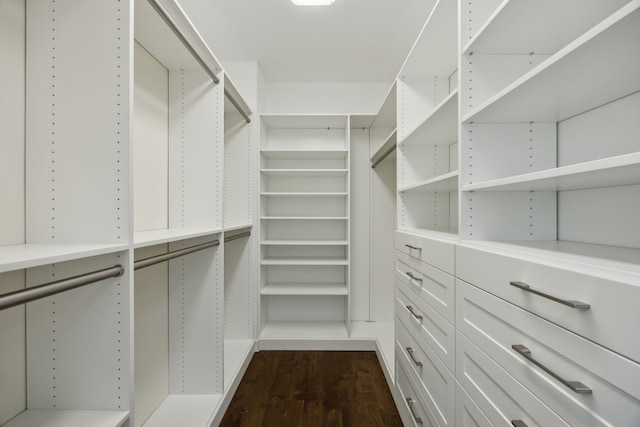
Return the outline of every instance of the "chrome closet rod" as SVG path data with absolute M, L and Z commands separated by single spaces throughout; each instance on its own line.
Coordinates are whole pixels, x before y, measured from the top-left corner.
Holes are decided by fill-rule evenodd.
M 371 167 L 374 168 L 389 155 L 396 149 L 396 145 L 395 144 L 391 146 L 391 147 L 381 154 L 379 158 L 373 161 Z
M 219 240 L 215 240 L 210 242 L 209 242 L 185 248 L 146 258 L 139 260 L 134 262 L 134 270 L 137 270 L 143 268 L 169 260 L 180 257 L 205 249 L 216 246 L 220 244 Z
M 251 233 L 252 232 L 248 231 L 246 232 L 245 232 L 234 235 L 227 237 L 224 238 L 224 242 L 226 243 L 231 241 L 245 237 L 247 237 L 251 235 Z
M 108 278 L 112 278 L 120 276 L 124 273 L 124 268 L 120 265 L 116 265 L 112 267 L 48 283 L 1 295 L 0 296 L 0 310 L 2 310 L 69 290 L 79 287 L 97 282 Z
M 207 64 L 175 22 L 162 6 L 157 0 L 148 0 L 150 4 L 156 11 L 169 27 L 196 60 L 203 68 L 207 74 L 211 77 L 214 83 L 218 84 L 220 81 L 216 74 Z M 238 103 L 229 92 L 225 88 L 224 94 L 244 118 L 247 123 L 251 121 L 246 112 L 240 107 Z

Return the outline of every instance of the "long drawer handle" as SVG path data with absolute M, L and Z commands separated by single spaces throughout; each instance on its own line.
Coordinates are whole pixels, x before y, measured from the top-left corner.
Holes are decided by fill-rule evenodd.
M 417 360 L 416 359 L 413 352 L 413 348 L 411 347 L 406 347 L 406 349 L 410 357 L 416 366 L 421 367 L 423 366 L 422 362 L 421 362 Z
M 520 420 L 511 420 L 511 424 L 515 427 L 528 427 L 528 426 L 524 421 Z
M 422 418 L 417 416 L 415 412 L 414 413 L 413 405 L 415 402 L 412 398 L 408 397 L 407 396 L 406 401 L 409 407 L 410 412 L 416 423 L 422 425 L 423 423 Z
M 410 272 L 406 272 L 406 275 L 415 281 L 422 283 L 423 279 L 417 277 Z
M 404 245 L 410 249 L 414 250 L 418 250 L 420 251 L 423 249 L 420 247 L 413 246 L 409 244 L 406 244 Z
M 423 316 L 415 313 L 413 307 L 409 305 L 406 306 L 406 307 L 408 310 L 416 319 L 421 320 L 423 319 Z
M 533 289 L 527 284 L 522 282 L 512 281 L 510 285 L 531 293 L 535 294 L 567 306 L 577 309 L 590 309 L 590 304 L 585 303 L 580 301 L 568 300 L 561 299 L 542 292 Z
M 563 378 L 545 366 L 540 362 L 535 359 L 531 356 L 531 352 L 526 346 L 518 344 L 519 345 L 512 345 L 512 348 L 518 353 L 534 364 L 553 377 L 563 384 L 576 393 L 585 394 L 591 394 L 592 390 L 588 387 L 580 382 L 576 381 L 569 381 Z

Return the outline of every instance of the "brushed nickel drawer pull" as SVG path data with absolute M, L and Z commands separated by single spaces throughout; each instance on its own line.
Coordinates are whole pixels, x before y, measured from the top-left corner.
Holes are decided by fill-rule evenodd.
M 423 366 L 422 362 L 419 361 L 415 359 L 415 358 L 412 347 L 406 347 L 406 349 L 410 357 L 416 366 L 421 367 Z
M 423 279 L 417 277 L 410 272 L 406 272 L 406 275 L 412 279 L 413 280 L 422 283 Z
M 524 421 L 520 420 L 511 420 L 511 424 L 515 427 L 528 427 L 528 426 Z
M 540 362 L 536 360 L 531 356 L 531 352 L 526 346 L 522 345 L 512 345 L 512 348 L 518 353 L 534 364 L 553 377 L 576 393 L 585 394 L 591 394 L 592 390 L 588 387 L 580 382 L 576 381 L 569 381 L 561 377 L 557 374 L 545 366 Z
M 409 409 L 416 423 L 422 425 L 423 423 L 422 419 L 415 414 L 413 407 L 413 405 L 415 402 L 413 399 L 408 397 L 407 399 L 406 397 L 406 401 L 409 407 Z
M 419 250 L 420 252 L 422 248 L 420 247 L 413 246 L 409 244 L 406 244 L 404 245 L 410 249 L 415 250 Z
M 409 305 L 406 306 L 406 307 L 408 310 L 416 319 L 421 320 L 423 319 L 423 316 L 415 313 L 413 307 Z
M 538 295 L 558 303 L 577 309 L 590 309 L 590 304 L 585 303 L 580 301 L 568 300 L 561 299 L 544 293 L 530 288 L 528 284 L 522 282 L 512 281 L 510 285 L 531 293 Z

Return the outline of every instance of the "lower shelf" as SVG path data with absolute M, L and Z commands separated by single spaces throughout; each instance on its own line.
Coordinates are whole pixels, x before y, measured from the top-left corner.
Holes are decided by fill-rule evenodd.
M 8 427 L 84 427 L 88 426 L 97 427 L 118 427 L 123 425 L 129 417 L 129 411 L 110 411 L 88 410 L 26 410 L 3 426 Z
M 145 427 L 164 427 L 187 426 L 208 426 L 221 401 L 222 395 L 217 394 L 213 395 L 169 394 L 161 404 L 143 425 Z M 84 424 L 88 426 L 93 424 Z
M 346 326 L 344 322 L 268 322 L 265 326 L 262 332 L 261 339 L 303 339 L 326 338 L 348 338 Z
M 348 295 L 348 290 L 346 284 L 334 283 L 303 283 L 299 284 L 287 283 L 267 283 L 261 291 L 261 295 L 307 295 L 311 296 L 316 295 L 340 295 L 344 296 Z

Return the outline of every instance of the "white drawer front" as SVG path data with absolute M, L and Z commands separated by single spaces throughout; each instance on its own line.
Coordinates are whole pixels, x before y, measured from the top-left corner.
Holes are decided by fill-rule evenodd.
M 451 372 L 455 372 L 455 328 L 446 320 L 432 308 L 421 300 L 412 295 L 404 284 L 397 282 L 396 316 L 401 319 L 413 336 L 427 344 L 445 364 Z
M 530 427 L 568 427 L 567 423 L 563 420 L 522 385 L 500 367 L 476 346 L 458 331 L 457 376 L 459 382 L 488 419 L 492 425 L 510 425 L 514 421 L 521 421 Z
M 434 419 L 436 426 L 452 426 L 455 418 L 455 379 L 442 362 L 429 347 L 417 341 L 407 330 L 403 322 L 399 321 L 397 325 L 396 357 L 408 375 L 415 379 L 414 385 L 424 405 Z
M 456 385 L 456 418 L 455 427 L 484 427 L 489 426 L 492 424 L 489 420 L 461 386 L 458 382 Z
M 409 426 L 422 427 L 435 426 L 433 418 L 426 408 L 417 391 L 415 386 L 409 378 L 404 366 L 396 360 L 397 386 L 401 396 L 403 407 L 399 409 L 401 413 L 409 414 Z M 407 417 L 402 417 L 405 422 Z
M 454 243 L 421 236 L 399 231 L 396 231 L 395 238 L 395 245 L 397 250 L 410 256 L 411 257 L 431 265 L 452 275 L 454 274 L 455 247 Z
M 480 289 L 459 280 L 456 284 L 457 328 L 504 369 L 571 425 L 580 426 L 633 426 L 640 424 L 640 365 L 496 297 Z M 515 350 L 512 345 L 522 345 L 531 351 L 531 356 L 563 379 L 580 382 L 593 391 L 589 394 L 576 393 Z M 459 340 L 455 346 L 461 352 Z M 456 372 L 461 373 L 459 364 Z
M 411 258 L 405 254 L 396 251 L 396 276 L 398 280 L 405 284 L 420 298 L 432 307 L 446 319 L 453 324 L 454 321 L 454 277 L 444 272 L 417 260 Z
M 462 246 L 456 246 L 456 277 L 460 278 L 521 307 L 634 360 L 640 363 L 640 340 L 631 338 L 637 335 L 640 322 L 640 281 L 635 283 L 623 283 L 513 257 Z M 544 297 L 512 286 L 510 282 L 520 282 L 529 285 L 531 289 L 565 300 L 578 301 L 589 304 L 591 308 L 583 309 L 572 308 Z

